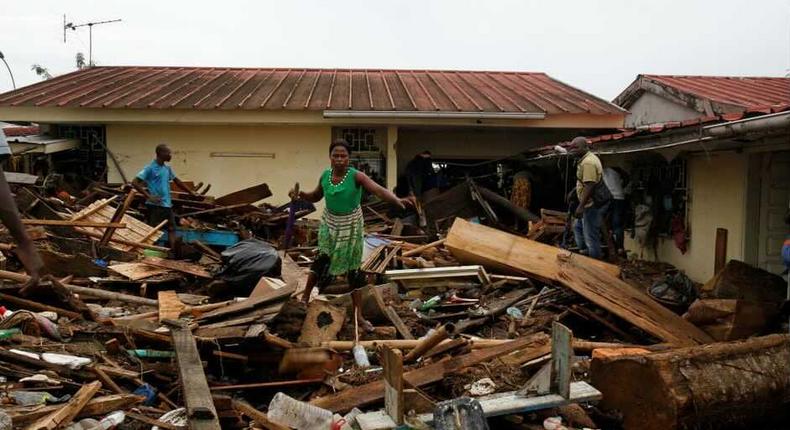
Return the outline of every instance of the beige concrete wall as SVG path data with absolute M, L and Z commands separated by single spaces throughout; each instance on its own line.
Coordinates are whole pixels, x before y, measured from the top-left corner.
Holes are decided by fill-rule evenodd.
M 744 258 L 744 236 L 746 221 L 745 197 L 746 199 L 747 157 L 742 154 L 727 152 L 695 155 L 690 156 L 687 166 L 691 191 L 689 211 L 690 240 L 687 253 L 682 255 L 671 239 L 663 239 L 659 241 L 658 252 L 658 260 L 672 264 L 682 270 L 694 281 L 704 282 L 713 276 L 716 228 L 724 228 L 728 230 L 727 260 Z M 626 247 L 647 259 L 652 259 L 652 253 L 638 248 L 637 244 L 627 239 Z
M 327 151 L 331 138 L 331 126 L 254 126 L 232 125 L 134 125 L 112 124 L 106 127 L 108 147 L 115 153 L 127 176 L 131 178 L 146 164 L 153 159 L 155 146 L 160 143 L 167 143 L 173 149 L 172 167 L 181 180 L 211 183 L 210 195 L 218 196 L 264 182 L 270 186 L 274 195 L 265 201 L 274 204 L 286 203 L 287 192 L 297 181 L 305 189 L 314 189 L 321 172 L 329 166 Z M 212 157 L 211 152 L 262 153 L 273 153 L 275 158 Z M 109 159 L 109 181 L 120 181 L 120 176 Z
M 645 91 L 635 102 L 629 109 L 629 114 L 626 118 L 626 127 L 633 127 L 671 121 L 678 121 L 696 118 L 704 115 L 692 109 L 651 93 Z

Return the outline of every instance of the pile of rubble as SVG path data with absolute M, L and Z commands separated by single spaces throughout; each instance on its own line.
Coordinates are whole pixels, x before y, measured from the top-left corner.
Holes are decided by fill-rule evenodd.
M 215 199 L 202 184 L 193 185 L 196 195 L 173 192 L 179 249 L 168 249 L 163 226 L 146 226 L 144 201 L 128 187 L 94 184 L 81 196 L 42 196 L 31 186 L 16 187 L 17 202 L 51 276 L 37 285 L 26 286 L 9 238 L 0 232 L 0 278 L 7 280 L 0 290 L 0 374 L 4 376 L 1 420 L 10 418 L 15 428 L 150 428 L 383 429 L 406 425 L 412 428 L 646 428 L 729 427 L 779 419 L 790 393 L 790 337 L 777 334 L 785 287 L 783 279 L 734 260 L 702 287 L 692 285 L 670 268 L 629 261 L 620 265 L 594 260 L 554 246 L 566 230 L 567 216 L 545 209 L 539 218 L 470 180 L 423 203 L 419 216 L 389 212 L 381 203 L 365 204 L 366 246 L 362 268 L 370 284 L 363 291 L 363 314 L 375 327 L 364 331 L 355 320 L 344 279 L 302 302 L 308 268 L 316 254 L 316 223 L 303 217 L 315 208 L 295 201 L 290 225 L 290 204 L 274 206 L 259 202 L 272 196 L 265 183 Z

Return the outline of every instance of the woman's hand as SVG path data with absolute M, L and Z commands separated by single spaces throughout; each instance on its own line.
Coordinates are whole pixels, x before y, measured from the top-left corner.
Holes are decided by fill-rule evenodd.
M 411 208 L 415 208 L 417 205 L 416 198 L 413 196 L 406 196 L 408 197 L 400 198 L 399 200 L 401 209 Z

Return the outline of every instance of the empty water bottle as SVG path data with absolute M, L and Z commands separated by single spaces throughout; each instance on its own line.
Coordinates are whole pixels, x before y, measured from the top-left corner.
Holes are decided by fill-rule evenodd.
M 105 430 L 111 429 L 119 425 L 124 422 L 125 418 L 125 413 L 119 410 L 111 413 L 103 418 L 99 421 L 100 429 Z
M 333 417 L 332 412 L 316 406 L 308 404 L 292 398 L 280 392 L 278 392 L 269 404 L 268 417 L 274 423 L 294 428 L 298 430 L 327 430 L 331 428 Z

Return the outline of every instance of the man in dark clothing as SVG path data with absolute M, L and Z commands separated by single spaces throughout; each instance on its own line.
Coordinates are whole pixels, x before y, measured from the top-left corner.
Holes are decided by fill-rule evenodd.
M 404 197 L 413 194 L 419 198 L 427 191 L 437 187 L 437 183 L 436 178 L 436 174 L 433 168 L 433 163 L 431 151 L 425 150 L 416 155 L 413 159 L 408 162 L 404 170 L 404 174 L 399 177 L 396 192 L 397 196 Z

